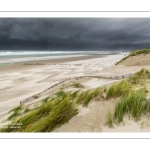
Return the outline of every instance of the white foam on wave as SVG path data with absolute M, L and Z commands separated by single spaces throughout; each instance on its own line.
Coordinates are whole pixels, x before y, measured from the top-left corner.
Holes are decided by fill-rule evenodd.
M 21 62 L 35 61 L 40 60 L 44 60 L 55 59 L 64 58 L 73 57 L 77 56 L 75 57 L 80 56 L 85 56 L 83 55 L 68 55 L 66 56 L 55 56 L 51 57 L 51 56 L 37 57 L 33 57 L 19 58 L 14 58 L 4 59 L 0 60 L 0 64 L 4 64 L 2 65 L 7 64 Z
M 0 54 L 0 56 L 8 56 L 15 55 L 13 56 L 18 55 L 35 55 L 48 54 L 56 54 L 67 53 L 65 52 L 59 52 L 61 51 L 56 52 L 50 51 L 52 52 L 46 51 L 1 51 Z
M 109 54 L 112 52 L 108 51 L 0 51 L 0 56 L 12 56 L 27 55 L 43 55 L 47 54 L 52 55 L 67 54 L 84 54 L 82 53 L 87 54 L 96 54 L 94 53 L 99 54 Z
M 0 65 L 10 64 L 13 63 L 21 62 L 34 61 L 39 60 L 56 59 L 61 58 L 72 57 L 76 56 L 76 57 L 80 56 L 84 56 L 90 54 L 88 55 L 93 54 L 112 54 L 112 52 L 108 51 L 0 51 L 0 58 L 3 58 L 1 59 L 0 60 Z

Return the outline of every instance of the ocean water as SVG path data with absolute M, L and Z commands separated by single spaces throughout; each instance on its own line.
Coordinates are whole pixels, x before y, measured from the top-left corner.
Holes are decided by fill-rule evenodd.
M 21 62 L 32 61 L 41 60 L 54 59 L 68 57 L 74 57 L 75 55 L 78 56 L 88 55 L 95 54 L 112 54 L 112 51 L 41 51 L 43 50 L 39 51 L 40 50 L 36 51 L 23 51 L 19 50 L 13 51 L 15 50 L 11 50 L 7 51 L 9 50 L 1 51 L 0 49 L 0 65 L 12 64 L 14 63 Z M 117 53 L 119 52 L 114 52 L 113 50 L 113 53 Z

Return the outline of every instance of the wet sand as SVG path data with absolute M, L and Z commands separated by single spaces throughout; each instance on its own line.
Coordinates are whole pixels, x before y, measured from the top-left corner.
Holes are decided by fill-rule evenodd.
M 28 69 L 32 69 L 33 68 L 37 65 L 40 67 L 42 65 L 58 64 L 67 62 L 68 64 L 68 62 L 77 61 L 90 59 L 97 58 L 105 57 L 108 55 L 103 55 L 97 54 L 99 55 L 95 55 L 81 56 L 77 56 L 65 58 L 52 59 L 46 60 L 42 60 L 30 61 L 17 63 L 5 65 L 1 65 L 0 68 L 0 72 L 3 73 L 7 73 L 11 72 L 24 70 Z M 25 64 L 30 64 L 28 65 L 23 65 Z

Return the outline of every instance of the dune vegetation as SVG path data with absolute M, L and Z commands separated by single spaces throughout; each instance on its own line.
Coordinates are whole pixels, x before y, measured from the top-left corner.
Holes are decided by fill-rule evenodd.
M 128 55 L 120 60 L 121 61 L 116 62 L 116 65 L 122 62 L 128 58 L 132 56 L 136 56 L 142 54 L 147 55 L 145 54 L 150 54 L 150 48 L 144 48 L 146 49 L 137 50 L 133 51 Z
M 21 110 L 23 109 L 21 108 L 23 107 L 19 106 L 15 108 L 13 108 L 13 109 L 9 111 L 9 113 L 13 113 L 8 117 L 8 120 L 10 120 L 15 117 L 19 115 Z
M 84 87 L 81 83 L 77 82 L 74 82 L 72 85 L 73 87 L 78 88 L 84 88 Z
M 115 98 L 121 96 L 122 95 L 126 96 L 128 94 L 132 87 L 130 83 L 126 80 L 122 80 L 121 82 L 115 83 L 108 89 L 106 93 L 106 97 L 107 99 L 111 98 Z
M 110 110 L 108 110 L 107 115 L 107 122 L 109 126 L 109 127 L 113 127 L 113 123 L 118 123 L 116 124 L 123 122 L 123 118 L 127 113 L 130 117 L 131 115 L 135 120 L 136 121 L 143 115 L 150 113 L 150 99 L 147 99 L 147 94 L 148 92 L 147 87 L 147 83 L 150 83 L 150 71 L 145 69 L 143 69 L 141 70 L 133 75 L 133 76 L 118 83 L 113 84 L 109 89 L 108 92 L 107 93 L 107 97 L 111 98 L 115 96 L 115 97 L 118 96 L 119 98 L 115 105 L 114 110 L 113 112 L 110 112 Z M 111 91 L 110 93 L 109 91 L 110 89 Z
M 112 113 L 111 114 L 110 109 L 107 113 L 107 121 L 109 126 L 112 127 L 113 127 L 113 123 L 117 123 L 118 124 L 122 122 L 123 122 L 123 116 L 124 118 L 125 114 L 128 114 L 129 118 L 131 115 L 135 120 L 136 122 L 142 115 L 142 114 L 146 115 L 146 114 L 150 113 L 150 99 L 146 99 L 146 95 L 145 90 L 141 89 L 137 91 L 135 91 L 133 92 L 128 94 L 127 97 L 122 96 L 119 101 L 115 104 L 114 112 Z
M 7 119 L 11 120 L 11 123 L 5 128 L 0 129 L 0 132 L 49 132 L 67 122 L 74 116 L 78 113 L 78 105 L 80 105 L 87 106 L 90 101 L 97 97 L 102 95 L 102 93 L 106 90 L 105 88 L 107 87 L 100 87 L 95 89 L 91 90 L 82 91 L 68 92 L 61 90 L 57 92 L 50 97 L 50 96 L 42 100 L 42 101 L 41 105 L 36 107 L 36 108 L 31 109 L 31 110 L 27 107 L 23 109 L 23 105 L 15 108 L 11 111 L 15 112 Z M 11 124 L 18 124 L 20 123 L 22 124 L 20 128 L 13 128 Z
M 67 92 L 63 90 L 60 90 L 42 100 L 41 101 L 40 105 L 34 108 L 30 108 L 26 106 L 19 106 L 11 110 L 8 119 L 10 121 L 10 125 L 5 128 L 0 129 L 0 132 L 51 132 L 56 128 L 67 122 L 74 116 L 79 112 L 78 106 L 81 105 L 87 107 L 90 102 L 94 100 L 103 100 L 116 99 L 116 101 L 113 112 L 108 109 L 107 114 L 107 125 L 110 127 L 114 127 L 114 124 L 123 122 L 123 119 L 126 114 L 130 115 L 137 120 L 143 115 L 147 115 L 150 111 L 150 99 L 147 99 L 147 94 L 148 92 L 147 87 L 147 83 L 150 83 L 150 70 L 142 69 L 131 77 L 112 84 L 112 85 L 107 87 L 103 86 L 94 89 L 86 90 L 80 89 L 74 92 Z M 21 123 L 22 124 L 20 128 L 13 128 L 11 124 L 17 124 Z

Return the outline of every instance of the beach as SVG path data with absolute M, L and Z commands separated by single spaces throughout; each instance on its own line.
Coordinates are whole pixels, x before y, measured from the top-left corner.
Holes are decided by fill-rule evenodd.
M 29 106 L 34 105 L 39 102 L 44 98 L 60 89 L 64 86 L 66 91 L 73 91 L 77 89 L 69 87 L 70 82 L 74 82 L 78 81 L 84 85 L 85 89 L 92 89 L 104 85 L 108 85 L 120 80 L 116 76 L 120 76 L 129 74 L 133 74 L 142 68 L 145 67 L 150 69 L 150 65 L 138 65 L 134 66 L 124 65 L 123 64 L 115 66 L 115 63 L 124 57 L 125 55 L 123 52 L 118 54 L 110 55 L 99 55 L 77 56 L 72 56 L 67 58 L 63 58 L 47 60 L 30 61 L 26 62 L 16 63 L 10 65 L 0 66 L 0 72 L 1 70 L 0 78 L 1 82 L 0 89 L 1 100 L 0 101 L 0 121 L 2 122 L 7 119 L 9 115 L 8 112 L 13 108 L 19 106 L 21 102 L 39 93 L 44 92 L 36 99 L 32 98 L 28 101 L 25 101 L 24 105 Z M 111 129 L 105 125 L 106 112 L 108 108 L 114 107 L 114 101 L 113 99 L 109 101 L 103 101 L 101 102 L 97 101 L 91 102 L 87 108 L 81 107 L 79 109 L 79 114 L 72 118 L 69 122 L 54 130 L 54 132 L 113 132 L 122 131 L 122 128 Z M 143 131 L 140 127 L 137 127 L 135 131 Z M 124 131 L 129 131 L 127 127 Z M 147 132 L 147 128 L 143 130 Z
M 1 98 L 0 105 L 0 116 L 4 116 L 8 111 L 14 107 L 19 105 L 22 100 L 36 94 L 61 81 L 68 78 L 83 76 L 90 75 L 99 75 L 103 69 L 109 67 L 113 66 L 115 62 L 124 56 L 123 54 L 119 55 L 100 55 L 76 56 L 67 58 L 63 58 L 50 60 L 42 60 L 29 62 L 15 63 L 11 65 L 0 66 L 0 72 L 1 70 L 0 78 L 1 82 L 0 89 Z

